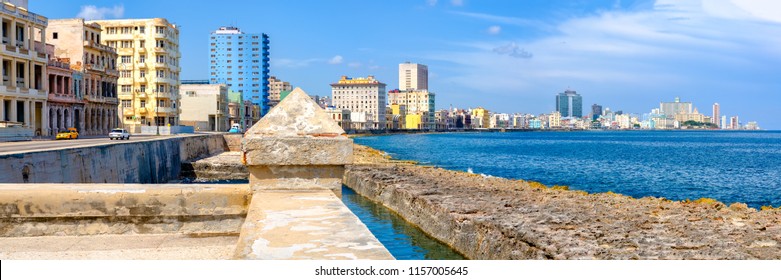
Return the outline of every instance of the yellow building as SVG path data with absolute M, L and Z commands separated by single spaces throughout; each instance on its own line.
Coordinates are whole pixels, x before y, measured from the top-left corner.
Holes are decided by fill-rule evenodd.
M 561 126 L 561 113 L 557 111 L 555 111 L 548 115 L 548 122 L 549 128 L 560 128 Z
M 46 33 L 46 39 L 54 45 L 54 56 L 67 59 L 70 63 L 70 68 L 83 74 L 80 85 L 78 79 L 74 81 L 83 93 L 83 98 L 85 102 L 84 109 L 77 113 L 74 124 L 82 135 L 106 135 L 115 127 L 119 126 L 119 114 L 117 94 L 117 86 L 118 72 L 116 66 L 117 53 L 115 49 L 101 43 L 101 37 L 102 27 L 95 23 L 86 23 L 82 18 L 50 20 Z M 53 113 L 50 117 L 56 117 Z
M 683 123 L 687 121 L 694 121 L 702 123 L 705 122 L 705 116 L 699 113 L 696 107 L 692 113 L 680 113 L 675 115 L 675 120 L 682 124 Z
M 280 80 L 273 76 L 268 78 L 269 84 L 269 106 L 272 107 L 276 106 L 281 100 L 281 93 L 284 91 L 292 91 L 293 89 L 290 83 L 285 81 Z
M 119 73 L 119 78 L 118 82 L 120 103 L 119 108 L 122 113 L 124 126 L 132 131 L 140 131 L 140 126 L 151 125 L 179 125 L 180 105 L 180 74 L 179 28 L 161 17 L 153 19 L 138 19 L 104 20 L 90 21 L 97 23 L 103 27 L 101 35 L 103 43 L 117 50 L 119 57 L 116 62 Z
M 406 106 L 407 115 L 415 115 L 422 114 L 423 123 L 414 123 L 404 125 L 405 128 L 412 127 L 411 129 L 436 129 L 434 121 L 435 117 L 435 93 L 424 90 L 392 90 L 388 92 L 388 102 L 391 104 L 398 104 Z
M 29 139 L 33 135 L 48 135 L 48 114 L 45 113 L 47 105 L 47 65 L 48 61 L 44 50 L 46 41 L 38 34 L 45 34 L 47 25 L 48 19 L 27 10 L 27 1 L 2 1 L 0 9 L 0 16 L 2 20 L 2 46 L 0 46 L 0 55 L 2 59 L 2 70 L 3 79 L 0 85 L 0 141 Z
M 490 111 L 481 107 L 477 107 L 479 108 L 471 109 L 472 123 L 472 127 L 475 128 L 488 128 L 490 124 Z

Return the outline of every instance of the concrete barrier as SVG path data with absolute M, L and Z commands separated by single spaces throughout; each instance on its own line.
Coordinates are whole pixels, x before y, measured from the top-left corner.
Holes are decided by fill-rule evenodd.
M 1 155 L 0 160 L 0 182 L 9 183 L 163 183 L 179 178 L 182 162 L 192 160 L 225 151 L 225 142 L 221 134 L 209 134 L 205 135 L 193 135 L 128 143 L 113 143 L 87 147 L 67 148 L 54 150 Z
M 20 237 L 66 235 L 131 234 L 150 234 L 173 233 L 197 235 L 238 235 L 239 227 L 244 220 L 251 193 L 247 185 L 157 185 L 123 184 L 24 184 L 0 184 L 0 237 Z

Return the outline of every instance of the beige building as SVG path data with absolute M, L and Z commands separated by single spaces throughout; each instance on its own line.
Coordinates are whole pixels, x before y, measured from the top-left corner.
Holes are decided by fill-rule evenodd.
M 561 122 L 562 116 L 561 118 L 561 113 L 557 111 L 555 111 L 548 115 L 548 128 L 561 128 Z
M 138 131 L 140 126 L 149 125 L 179 125 L 180 107 L 180 71 L 179 30 L 177 26 L 162 18 L 152 19 L 131 19 L 90 21 L 99 24 L 104 28 L 101 34 L 102 42 L 111 47 L 116 48 L 119 56 L 116 62 L 119 73 L 118 87 L 119 91 L 120 107 L 124 126 L 132 131 Z
M 428 90 L 428 69 L 426 65 L 419 64 L 407 62 L 399 64 L 399 90 L 403 91 L 408 90 Z
M 224 84 L 182 84 L 180 90 L 182 92 L 180 103 L 181 112 L 180 117 L 180 122 L 182 125 L 193 126 L 196 131 L 227 131 L 230 127 L 228 123 L 228 87 Z
M 30 137 L 34 135 L 48 135 L 48 115 L 45 111 L 47 107 L 47 64 L 48 60 L 44 48 L 46 40 L 37 34 L 45 34 L 48 22 L 47 18 L 27 10 L 27 1 L 1 1 L 0 16 L 2 20 L 2 46 L 0 52 L 2 59 L 2 69 L 3 81 L 0 85 L 0 138 L 12 138 L 21 136 Z
M 423 121 L 417 125 L 405 125 L 405 127 L 413 127 L 413 129 L 436 129 L 435 118 L 435 93 L 424 90 L 392 90 L 388 92 L 388 103 L 391 104 L 405 105 L 407 115 L 421 115 Z
M 290 83 L 280 80 L 273 76 L 268 79 L 269 83 L 269 106 L 272 107 L 276 106 L 280 102 L 281 98 L 280 94 L 284 91 L 292 91 L 293 89 Z
M 386 101 L 386 84 L 380 82 L 372 76 L 355 78 L 350 78 L 343 75 L 337 83 L 331 84 L 332 90 L 332 98 L 333 106 L 338 109 L 346 109 L 350 111 L 351 123 L 353 129 L 363 130 L 372 129 L 385 129 Z
M 120 125 L 117 92 L 117 85 L 118 73 L 116 65 L 117 53 L 114 48 L 101 43 L 101 26 L 95 23 L 88 23 L 77 17 L 76 19 L 58 19 L 49 21 L 49 26 L 46 31 L 46 40 L 54 45 L 54 56 L 68 60 L 71 69 L 82 74 L 82 78 L 78 85 L 83 90 L 84 112 L 76 115 L 74 119 L 79 123 L 79 132 L 85 135 L 103 135 L 108 133 L 111 129 Z

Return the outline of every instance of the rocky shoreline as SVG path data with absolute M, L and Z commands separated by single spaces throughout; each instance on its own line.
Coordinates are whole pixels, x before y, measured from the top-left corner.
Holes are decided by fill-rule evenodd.
M 571 191 L 564 187 L 548 187 L 535 182 L 498 178 L 417 165 L 413 162 L 393 160 L 383 152 L 355 144 L 354 153 L 354 165 L 348 167 L 344 180 L 345 184 L 360 194 L 388 207 L 427 233 L 452 247 L 470 259 L 781 259 L 781 209 L 756 210 L 741 203 L 727 205 L 710 199 L 682 202 L 656 198 L 637 199 L 613 193 L 590 194 L 580 191 Z

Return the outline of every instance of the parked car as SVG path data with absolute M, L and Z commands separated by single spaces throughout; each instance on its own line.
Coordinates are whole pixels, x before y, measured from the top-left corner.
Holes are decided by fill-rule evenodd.
M 77 139 L 79 135 L 79 133 L 76 128 L 68 128 L 67 131 L 61 132 L 57 134 L 55 139 L 57 140 L 64 139 Z
M 130 135 L 128 131 L 126 129 L 120 128 L 115 128 L 109 133 L 109 137 L 111 140 L 118 139 L 129 139 Z
M 231 128 L 230 128 L 228 132 L 231 133 L 242 133 L 241 130 L 240 125 L 238 124 L 233 124 Z

